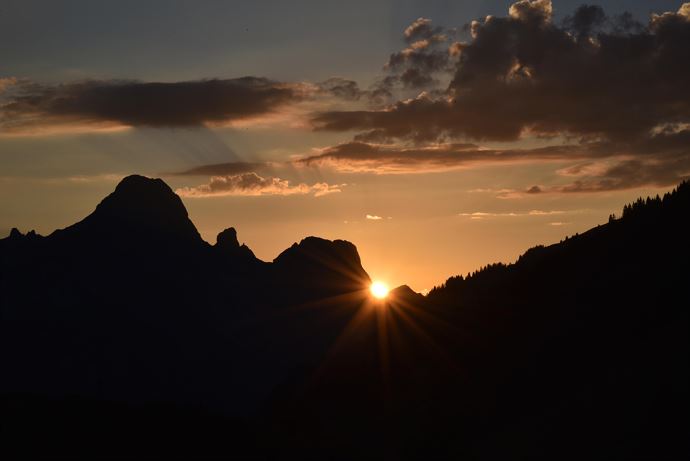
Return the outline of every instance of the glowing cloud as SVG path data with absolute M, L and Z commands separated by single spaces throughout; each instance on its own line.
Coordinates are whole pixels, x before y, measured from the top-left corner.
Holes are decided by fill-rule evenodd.
M 322 182 L 310 185 L 303 183 L 293 185 L 287 180 L 275 177 L 265 178 L 252 172 L 235 175 L 225 176 L 213 176 L 208 184 L 204 184 L 194 187 L 185 187 L 177 189 L 176 193 L 184 197 L 209 197 L 237 195 L 242 196 L 283 195 L 303 195 L 312 194 L 317 197 L 340 192 L 344 184 L 338 185 L 331 185 Z

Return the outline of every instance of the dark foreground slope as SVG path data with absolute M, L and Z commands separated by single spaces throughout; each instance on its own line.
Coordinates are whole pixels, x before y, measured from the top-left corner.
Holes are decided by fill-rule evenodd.
M 285 251 L 270 264 L 257 260 L 247 247 L 239 245 L 234 228 L 222 232 L 213 247 L 200 238 L 180 200 L 162 181 L 133 176 L 125 179 L 84 221 L 46 237 L 15 232 L 0 242 L 0 362 L 1 370 L 0 452 L 12 455 L 219 455 L 225 457 L 348 459 L 354 458 L 585 459 L 677 458 L 689 455 L 689 410 L 688 223 L 690 188 L 686 183 L 670 196 L 627 207 L 624 217 L 553 246 L 529 250 L 516 264 L 490 266 L 466 278 L 452 278 L 425 298 L 401 286 L 383 304 L 367 297 L 369 279 L 351 243 L 309 238 Z

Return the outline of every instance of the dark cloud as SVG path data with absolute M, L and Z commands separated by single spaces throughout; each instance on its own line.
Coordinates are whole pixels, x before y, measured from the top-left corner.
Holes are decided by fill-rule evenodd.
M 318 88 L 335 97 L 347 100 L 357 100 L 367 92 L 360 90 L 357 82 L 339 77 L 333 77 L 317 84 Z
M 449 54 L 459 57 L 446 92 L 424 92 L 414 98 L 401 100 L 379 110 L 337 111 L 318 113 L 311 119 L 315 130 L 358 131 L 352 142 L 324 150 L 321 155 L 304 160 L 308 163 L 329 162 L 344 170 L 384 173 L 433 171 L 479 164 L 524 161 L 578 161 L 576 165 L 559 170 L 559 176 L 573 178 L 570 184 L 551 187 L 536 186 L 516 193 L 585 192 L 672 185 L 690 176 L 690 3 L 684 3 L 676 13 L 653 14 L 646 26 L 634 21 L 629 13 L 609 18 L 600 6 L 583 5 L 560 24 L 553 23 L 551 0 L 522 0 L 512 4 L 507 17 L 488 17 L 469 26 L 472 38 L 469 43 L 452 43 Z M 439 68 L 425 40 L 442 32 L 420 18 L 405 32 L 409 48 L 391 56 L 388 68 L 403 70 L 395 77 L 411 88 L 431 84 L 432 70 Z M 483 149 L 448 143 L 453 140 L 512 141 L 531 136 L 566 139 L 568 144 L 538 149 Z
M 315 115 L 311 120 L 315 130 L 336 131 L 367 130 L 368 133 L 377 133 L 379 138 L 392 139 L 412 139 L 417 142 L 423 142 L 439 140 L 456 126 L 457 121 L 455 117 L 451 116 L 453 103 L 449 101 L 431 99 L 425 93 L 422 97 L 397 102 L 384 110 L 339 111 L 323 112 Z
M 642 187 L 666 187 L 675 185 L 690 178 L 690 129 L 675 133 L 659 133 L 640 143 L 622 144 L 600 143 L 590 150 L 592 161 L 577 164 L 557 171 L 559 175 L 572 179 L 570 183 L 550 187 L 534 186 L 525 191 L 527 194 L 540 193 L 572 193 L 599 192 L 630 189 Z M 603 154 L 607 152 L 614 153 L 608 158 Z
M 597 175 L 588 175 L 565 186 L 560 186 L 550 189 L 555 192 L 597 192 L 628 189 L 649 186 L 664 187 L 676 185 L 682 181 L 690 178 L 690 156 L 671 158 L 662 162 L 633 159 L 619 162 Z
M 382 174 L 409 173 L 424 173 L 432 171 L 445 171 L 449 169 L 494 164 L 502 164 L 540 161 L 556 161 L 577 158 L 583 159 L 597 156 L 598 148 L 594 146 L 564 145 L 529 149 L 487 149 L 474 144 L 452 143 L 421 147 L 405 147 L 358 142 L 350 142 L 324 149 L 320 154 L 304 158 L 297 162 L 307 165 L 327 165 L 346 172 L 366 172 Z
M 452 71 L 458 56 L 457 49 L 458 44 L 447 44 L 456 31 L 437 26 L 433 26 L 431 20 L 426 18 L 419 18 L 404 30 L 404 39 L 407 45 L 403 50 L 391 54 L 384 68 L 389 74 L 390 80 L 379 83 L 379 87 L 385 87 L 390 93 L 399 82 L 406 89 L 427 89 L 435 86 L 438 82 L 434 75 L 440 73 L 448 73 Z
M 462 45 L 453 78 L 443 97 L 401 101 L 384 110 L 373 111 L 320 113 L 313 119 L 316 129 L 339 131 L 356 130 L 368 131 L 375 130 L 387 137 L 409 139 L 420 142 L 451 137 L 485 140 L 516 140 L 526 133 L 548 136 L 568 135 L 610 140 L 643 139 L 660 126 L 690 123 L 690 4 L 684 4 L 678 12 L 652 16 L 648 25 L 639 31 L 622 19 L 612 20 L 596 7 L 581 6 L 563 25 L 553 24 L 549 0 L 523 0 L 512 5 L 508 17 L 490 17 L 472 24 L 472 41 Z M 412 49 L 407 59 L 416 59 L 411 68 L 423 69 L 429 57 L 419 58 Z
M 430 49 L 433 46 L 424 41 L 417 47 L 411 47 L 392 54 L 389 58 L 385 68 L 393 70 L 417 69 L 419 72 L 430 73 L 443 70 L 449 65 L 450 55 L 447 48 L 441 51 Z M 421 42 L 415 42 L 416 44 Z
M 389 75 L 377 80 L 367 94 L 371 105 L 375 107 L 383 107 L 389 104 L 395 99 L 393 94 L 396 86 L 401 81 L 398 75 Z
M 612 144 L 602 143 L 595 150 L 600 153 L 608 151 L 617 153 L 615 161 L 586 163 L 582 165 L 576 165 L 561 174 L 578 177 L 570 184 L 550 189 L 556 192 L 595 192 L 626 189 L 647 186 L 665 187 L 675 185 L 684 180 L 690 178 L 690 129 L 676 132 L 661 132 L 638 142 Z
M 405 87 L 412 88 L 422 88 L 431 85 L 435 80 L 427 73 L 425 73 L 416 68 L 407 68 L 400 76 L 400 80 Z
M 599 29 L 605 25 L 607 18 L 603 8 L 597 5 L 582 5 L 573 14 L 566 17 L 563 22 L 564 28 L 573 34 L 580 40 L 586 39 L 601 30 Z
M 25 82 L 8 103 L 1 108 L 0 121 L 5 128 L 20 126 L 37 118 L 53 121 L 62 119 L 87 122 L 111 122 L 131 126 L 150 126 L 157 127 L 196 126 L 209 122 L 221 122 L 242 119 L 271 112 L 280 106 L 300 98 L 299 92 L 289 85 L 255 77 L 244 77 L 235 79 L 190 81 L 171 83 L 150 83 L 134 81 L 96 80 L 51 86 Z
M 324 149 L 320 154 L 304 158 L 299 163 L 315 166 L 330 166 L 344 172 L 363 172 L 379 174 L 409 174 L 434 172 L 491 165 L 545 162 L 579 162 L 574 165 L 558 170 L 558 176 L 572 180 L 569 184 L 552 187 L 533 186 L 523 191 L 511 191 L 511 196 L 555 192 L 588 192 L 624 189 L 646 186 L 670 186 L 690 177 L 690 129 L 676 132 L 660 132 L 640 142 L 623 142 L 605 141 L 559 145 L 534 148 L 491 149 L 472 144 L 447 143 L 408 147 L 353 141 Z

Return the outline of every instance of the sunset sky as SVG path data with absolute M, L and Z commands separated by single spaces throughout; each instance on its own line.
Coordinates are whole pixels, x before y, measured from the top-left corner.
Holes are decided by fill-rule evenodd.
M 553 243 L 601 223 L 638 196 L 665 192 L 690 175 L 690 2 L 658 0 L 589 0 L 584 8 L 579 0 L 331 1 L 262 1 L 246 2 L 120 1 L 116 2 L 4 0 L 0 5 L 0 236 L 6 236 L 12 227 L 46 234 L 86 217 L 123 176 L 135 173 L 163 178 L 182 198 L 202 236 L 213 244 L 217 233 L 231 225 L 259 258 L 269 261 L 293 243 L 309 235 L 353 241 L 369 274 L 394 286 L 406 283 L 419 292 L 492 262 L 510 262 L 532 245 Z

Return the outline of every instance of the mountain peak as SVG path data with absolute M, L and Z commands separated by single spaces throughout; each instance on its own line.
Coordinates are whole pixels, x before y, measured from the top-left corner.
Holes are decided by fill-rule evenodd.
M 401 285 L 389 291 L 389 298 L 394 301 L 401 302 L 415 303 L 419 303 L 424 301 L 424 297 L 422 294 L 418 293 L 413 290 L 407 285 Z
M 233 226 L 224 230 L 217 235 L 216 242 L 216 247 L 223 249 L 236 249 L 240 247 L 239 242 L 237 238 L 237 231 Z
M 296 243 L 284 251 L 274 260 L 274 264 L 288 273 L 295 273 L 308 274 L 307 279 L 311 277 L 323 276 L 328 273 L 332 274 L 337 280 L 347 280 L 351 284 L 358 287 L 365 286 L 370 279 L 363 267 L 356 247 L 352 243 L 342 240 L 328 240 L 312 236 L 304 238 L 300 243 Z
M 133 238 L 140 240 L 161 240 L 198 243 L 202 242 L 201 236 L 189 218 L 185 207 L 181 200 L 162 179 L 145 177 L 140 175 L 132 175 L 124 178 L 110 195 L 103 199 L 94 212 L 82 221 L 60 232 L 64 235 L 85 232 L 96 238 L 114 239 Z
M 179 198 L 167 184 L 161 178 L 150 178 L 138 175 L 131 175 L 122 179 L 116 187 L 115 191 L 107 197 L 98 205 L 96 212 L 111 211 L 115 211 L 119 209 L 128 213 L 143 211 L 147 213 L 166 214 L 187 218 L 187 211 Z
M 281 253 L 273 262 L 280 263 L 288 261 L 295 258 L 319 259 L 326 254 L 348 263 L 357 266 L 361 265 L 360 257 L 355 246 L 350 242 L 343 240 L 328 240 L 312 236 L 305 238 L 298 243 L 294 243 L 291 247 Z
M 242 255 L 246 258 L 253 260 L 255 260 L 255 256 L 251 250 L 244 244 L 240 245 L 237 236 L 237 231 L 233 226 L 224 230 L 217 235 L 215 248 L 226 254 Z

